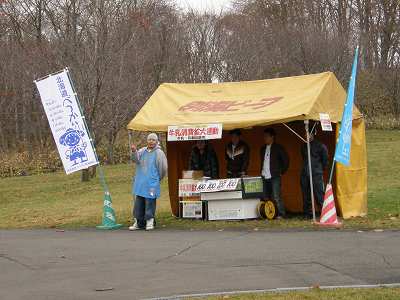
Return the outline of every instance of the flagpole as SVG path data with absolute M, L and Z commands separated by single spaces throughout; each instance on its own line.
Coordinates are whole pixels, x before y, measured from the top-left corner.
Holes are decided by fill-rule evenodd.
M 100 181 L 103 187 L 104 191 L 103 214 L 103 218 L 102 225 L 96 226 L 97 229 L 107 230 L 114 229 L 122 228 L 122 224 L 117 224 L 116 221 L 115 212 L 112 206 L 112 200 L 111 196 L 105 177 L 104 171 L 101 165 L 95 146 L 95 142 L 93 138 L 90 130 L 85 118 L 83 109 L 80 103 L 78 95 L 68 67 L 64 69 L 67 75 L 71 85 L 78 107 L 83 118 L 83 122 L 91 143 L 95 157 L 98 163 L 99 175 Z
M 332 183 L 335 162 L 339 161 L 341 163 L 345 165 L 349 165 L 350 163 L 351 131 L 352 133 L 352 110 L 354 102 L 354 98 L 356 81 L 358 60 L 359 47 L 357 46 L 352 67 L 351 75 L 347 93 L 347 98 L 344 107 L 341 121 L 339 126 L 339 135 L 336 141 L 335 153 L 333 159 L 332 166 L 329 179 L 329 183 Z
M 347 94 L 340 124 L 340 126 L 338 122 L 339 130 L 339 134 L 336 140 L 335 148 L 335 152 L 333 158 L 329 179 L 325 193 L 324 200 L 324 204 L 320 222 L 326 225 L 328 220 L 326 219 L 322 220 L 324 215 L 325 203 L 330 203 L 334 201 L 331 184 L 333 179 L 333 175 L 336 161 L 346 166 L 350 165 L 351 144 L 352 134 L 353 110 L 356 81 L 358 60 L 359 47 L 357 46 L 355 52 Z M 325 214 L 325 216 L 330 213 L 329 209 Z M 335 207 L 333 207 L 335 211 L 335 215 L 336 213 Z M 337 224 L 337 219 L 335 223 L 332 224 Z
M 332 165 L 329 178 L 328 184 L 331 184 L 333 176 L 334 169 L 335 165 L 335 159 L 333 159 Z

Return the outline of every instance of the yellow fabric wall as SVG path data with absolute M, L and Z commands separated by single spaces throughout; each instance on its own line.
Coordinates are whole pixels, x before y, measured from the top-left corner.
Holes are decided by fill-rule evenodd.
M 366 148 L 365 125 L 364 119 L 360 118 L 353 121 L 353 124 L 350 166 L 344 166 L 338 163 L 336 166 L 336 191 L 335 195 L 339 213 L 345 218 L 348 218 L 358 216 L 363 216 L 367 214 L 367 159 Z

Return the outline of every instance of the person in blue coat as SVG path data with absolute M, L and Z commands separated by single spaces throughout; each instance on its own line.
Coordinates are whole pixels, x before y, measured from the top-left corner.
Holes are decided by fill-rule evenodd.
M 133 183 L 132 192 L 135 201 L 133 210 L 134 224 L 128 228 L 130 230 L 134 230 L 143 229 L 150 230 L 154 229 L 154 220 L 156 208 L 156 199 L 160 197 L 160 181 L 164 178 L 167 173 L 167 159 L 158 142 L 158 136 L 154 133 L 150 133 L 147 138 L 147 146 L 137 150 L 135 145 L 131 145 L 132 153 L 132 159 L 136 164 L 136 172 Z

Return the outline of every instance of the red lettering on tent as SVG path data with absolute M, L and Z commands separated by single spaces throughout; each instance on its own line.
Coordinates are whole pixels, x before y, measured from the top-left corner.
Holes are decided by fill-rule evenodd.
M 235 106 L 237 101 L 193 101 L 179 108 L 179 111 L 183 111 L 202 112 L 210 112 L 229 111 L 236 111 L 239 109 L 231 109 L 232 106 Z
M 244 107 L 248 107 L 254 110 L 257 110 L 268 106 L 280 101 L 284 97 L 273 97 L 269 98 L 264 98 L 260 100 L 228 101 L 194 101 L 182 106 L 177 110 L 181 111 L 202 112 L 217 112 L 238 111 Z
M 259 109 L 270 105 L 276 102 L 277 102 L 283 98 L 284 97 L 274 97 L 272 98 L 266 98 L 260 100 L 260 101 L 249 103 L 251 104 L 246 104 L 243 106 L 247 107 L 251 107 L 254 109 Z

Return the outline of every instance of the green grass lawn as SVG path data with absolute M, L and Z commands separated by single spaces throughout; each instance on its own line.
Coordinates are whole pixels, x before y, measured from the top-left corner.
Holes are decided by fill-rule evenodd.
M 61 172 L 40 175 L 0 179 L 0 228 L 37 228 L 60 227 L 92 227 L 101 223 L 103 194 L 101 186 L 97 178 L 87 183 L 81 183 L 79 173 L 68 176 Z M 400 179 L 398 175 L 400 168 L 400 131 L 369 130 L 367 134 L 368 168 L 369 175 L 368 182 L 368 202 L 369 212 L 368 217 L 345 220 L 345 228 L 400 228 Z M 158 223 L 161 228 L 212 229 L 220 230 L 226 228 L 264 229 L 285 228 L 312 228 L 311 222 L 295 218 L 268 222 L 261 220 L 248 221 L 210 222 L 177 219 L 171 215 L 166 181 L 164 179 L 162 189 L 162 196 L 158 201 Z M 131 220 L 132 197 L 130 193 L 133 170 L 132 164 L 105 167 L 106 178 L 109 185 L 118 222 L 128 225 Z
M 238 300 L 306 300 L 395 300 L 400 299 L 400 288 L 378 288 L 374 289 L 342 289 L 326 290 L 314 289 L 310 291 L 300 292 L 277 293 L 253 294 L 231 295 L 205 298 L 208 300 L 221 300 L 225 299 Z

